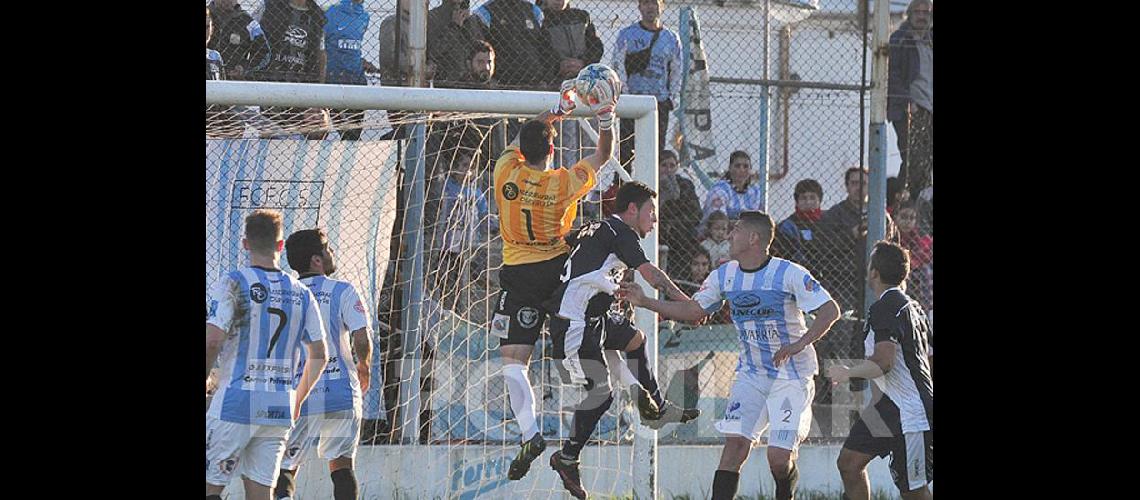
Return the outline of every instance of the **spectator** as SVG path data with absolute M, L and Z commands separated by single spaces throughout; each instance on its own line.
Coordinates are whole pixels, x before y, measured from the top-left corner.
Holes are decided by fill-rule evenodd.
M 681 47 L 679 38 L 674 32 L 663 26 L 661 18 L 665 0 L 638 0 L 638 7 L 641 20 L 620 30 L 615 46 L 612 67 L 618 73 L 626 93 L 656 96 L 658 109 L 658 150 L 664 149 L 667 143 L 665 138 L 668 127 L 668 115 L 678 101 L 683 72 L 681 65 Z M 630 161 L 632 157 L 634 123 L 632 119 L 623 119 L 621 125 L 621 146 L 619 160 L 632 174 Z
M 544 84 L 551 89 L 559 88 L 562 81 L 575 78 L 581 69 L 587 65 L 600 62 L 604 52 L 604 46 L 587 11 L 570 7 L 570 0 L 536 0 L 544 14 L 543 29 L 546 47 L 550 50 L 544 60 L 547 64 L 544 70 Z M 557 142 L 557 162 L 566 165 L 573 165 L 580 159 L 582 147 L 590 147 L 594 144 L 581 129 L 579 120 L 566 120 L 559 123 Z
M 477 9 L 474 13 L 482 22 L 487 39 L 496 50 L 498 69 L 498 80 L 502 85 L 513 88 L 538 89 L 544 86 L 546 58 L 550 50 L 546 42 L 542 29 L 544 14 L 538 6 L 524 0 L 491 0 Z
M 714 266 L 718 266 L 731 259 L 729 252 L 730 243 L 728 236 L 730 222 L 728 217 L 722 211 L 715 211 L 709 217 L 707 223 L 708 227 L 707 231 L 707 237 L 702 241 L 701 245 L 709 254 L 712 262 Z
M 723 179 L 719 180 L 709 189 L 703 208 L 704 220 L 714 211 L 722 211 L 731 219 L 736 220 L 742 210 L 759 210 L 761 201 L 761 189 L 759 184 L 753 182 L 753 173 L 749 156 L 745 151 L 737 150 L 730 155 L 730 166 Z
M 363 38 L 370 21 L 370 16 L 363 6 L 363 0 L 341 0 L 340 3 L 330 6 L 326 12 L 327 22 L 324 27 L 325 45 L 327 53 L 326 83 L 350 85 L 367 85 L 365 71 L 375 72 L 376 68 L 368 61 L 363 58 L 362 51 Z M 343 140 L 359 140 L 365 115 L 364 110 L 331 110 L 331 117 Z
M 440 186 L 439 211 L 435 226 L 440 253 L 437 269 L 441 276 L 438 281 L 444 308 L 456 312 L 458 293 L 469 280 L 476 279 L 486 261 L 485 253 L 488 235 L 497 231 L 497 217 L 490 216 L 488 203 L 480 182 L 480 160 L 484 159 L 480 153 L 479 134 L 472 132 L 453 132 L 444 138 L 443 151 L 454 151 L 447 173 Z
M 558 87 L 563 80 L 575 78 L 581 69 L 587 65 L 600 62 L 604 52 L 604 46 L 599 37 L 587 11 L 569 7 L 569 0 L 537 0 L 544 13 L 543 31 L 547 40 L 547 46 L 551 51 L 548 61 L 549 71 L 544 82 L 551 88 Z
M 897 216 L 899 235 L 899 244 L 910 252 L 911 272 L 907 280 L 908 288 L 908 294 L 915 298 L 922 306 L 925 311 L 933 310 L 933 237 L 925 233 L 918 225 L 918 215 L 917 204 L 908 201 L 900 205 Z
M 324 83 L 326 74 L 326 58 L 323 31 L 327 18 L 314 0 L 265 0 L 259 21 L 272 52 L 266 69 L 257 72 L 257 79 L 267 81 L 315 83 Z M 311 139 L 323 139 L 330 125 L 327 110 L 316 108 L 270 107 L 263 110 L 262 114 L 284 130 L 272 130 L 264 133 L 269 136 L 285 133 L 301 132 Z
M 213 24 L 209 6 L 206 10 L 206 80 L 225 80 L 226 76 L 222 56 L 215 50 L 209 47 L 213 32 Z
M 932 184 L 933 164 L 933 0 L 912 0 L 907 9 L 907 18 L 889 38 L 888 118 L 896 131 L 897 143 L 902 161 L 899 176 L 910 191 L 911 199 L 917 201 L 921 192 Z
M 475 42 L 485 40 L 481 22 L 470 13 L 470 0 L 444 0 L 440 5 L 428 12 L 427 29 L 427 53 L 428 65 L 432 66 L 431 72 L 439 87 L 450 87 L 453 82 L 464 80 L 469 71 L 470 54 Z
M 461 78 L 461 83 L 457 86 L 466 88 L 491 89 L 498 87 L 498 82 L 496 78 L 496 51 L 487 41 L 479 40 L 470 45 L 465 72 Z
M 240 138 L 244 130 L 244 122 L 237 117 L 230 106 L 216 105 L 207 105 L 206 110 L 206 138 Z M 206 80 L 227 80 L 227 74 L 223 57 L 215 50 L 210 48 L 210 44 L 213 38 L 214 26 L 211 10 L 208 6 L 206 12 Z
M 705 279 L 715 266 L 712 265 L 712 259 L 708 251 L 703 247 L 698 247 L 693 251 L 693 255 L 689 262 L 689 266 L 685 273 L 687 283 L 678 282 L 679 287 L 690 297 L 697 292 Z
M 236 0 L 213 0 L 210 5 L 215 34 L 208 47 L 219 52 L 225 62 L 226 80 L 245 80 L 250 70 L 267 64 L 270 53 L 268 43 L 258 22 L 245 12 Z
M 886 195 L 887 203 L 886 211 L 894 216 L 897 215 L 896 210 L 900 204 L 909 200 L 909 192 L 900 177 L 887 177 Z
M 379 31 L 379 47 L 380 71 L 383 83 L 387 85 L 402 86 L 407 78 L 410 67 L 408 48 L 401 38 L 397 36 L 397 32 L 407 32 L 408 15 L 406 11 L 387 16 L 381 21 Z M 434 78 L 434 66 L 429 60 L 426 69 L 428 79 Z M 429 37 L 431 32 L 429 27 Z
M 823 189 L 818 181 L 809 178 L 800 180 L 794 187 L 795 212 L 778 224 L 772 250 L 772 254 L 778 257 L 791 260 L 804 266 L 814 275 L 818 275 L 818 265 L 820 258 L 820 238 L 818 226 L 823 214 L 821 208 L 823 197 Z
M 696 231 L 701 219 L 701 206 L 692 181 L 679 173 L 677 154 L 670 150 L 665 150 L 660 153 L 659 172 L 660 236 L 661 242 L 669 247 L 669 259 L 666 272 L 671 276 L 682 275 L 681 271 L 686 263 L 694 256 L 693 252 L 699 247 L 696 237 Z
M 869 171 L 865 168 L 856 166 L 848 168 L 844 175 L 847 197 L 824 212 L 818 224 L 824 236 L 820 267 L 820 280 L 823 287 L 831 292 L 844 311 L 853 310 L 859 313 L 863 311 L 862 295 L 866 265 L 866 250 L 868 186 Z M 891 217 L 887 214 L 884 240 L 894 240 L 895 231 Z

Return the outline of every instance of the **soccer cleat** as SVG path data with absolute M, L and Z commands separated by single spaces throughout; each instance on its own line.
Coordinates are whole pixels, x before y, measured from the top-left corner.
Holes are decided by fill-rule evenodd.
M 588 495 L 581 485 L 579 466 L 579 461 L 563 459 L 560 452 L 555 452 L 552 456 L 550 462 L 551 468 L 558 473 L 563 483 L 564 488 L 573 496 L 580 500 L 586 499 Z
M 660 413 L 659 407 L 646 390 L 639 385 L 635 384 L 630 386 L 633 393 L 637 394 L 637 405 L 642 421 L 652 420 L 657 418 Z
M 671 402 L 666 400 L 663 408 L 655 418 L 645 418 L 644 413 L 642 423 L 653 430 L 658 430 L 670 423 L 684 423 L 698 418 L 701 413 L 699 409 L 693 408 L 682 408 Z
M 522 444 L 522 448 L 510 464 L 508 472 L 508 480 L 518 480 L 524 477 L 529 470 L 531 462 L 540 456 L 546 448 L 546 443 L 541 434 L 537 432 L 534 437 Z

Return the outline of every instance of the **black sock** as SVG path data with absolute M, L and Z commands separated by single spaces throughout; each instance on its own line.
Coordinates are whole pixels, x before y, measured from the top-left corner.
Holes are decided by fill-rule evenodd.
M 776 500 L 792 500 L 798 478 L 798 469 L 797 469 L 794 461 L 793 461 L 788 475 L 784 478 L 775 478 L 775 496 Z
M 714 479 L 712 496 L 712 500 L 733 500 L 736 494 L 738 486 L 739 474 L 740 473 L 726 470 L 717 470 L 714 475 Z
M 647 391 L 659 407 L 664 406 L 664 399 L 660 391 L 656 378 L 649 368 L 644 342 L 636 350 L 626 352 L 626 361 L 629 368 L 638 380 L 640 385 Z
M 562 447 L 562 456 L 577 460 L 583 447 L 588 441 L 603 414 L 608 410 L 613 401 L 613 397 L 611 393 L 600 405 L 591 403 L 595 399 L 588 397 L 580 404 L 584 409 L 574 411 L 572 426 L 573 431 L 570 437 Z
M 349 468 L 335 470 L 330 473 L 333 482 L 334 492 L 334 500 L 356 500 L 358 493 L 358 485 L 352 469 Z
M 218 495 L 208 495 L 206 496 L 206 500 L 221 500 L 221 496 L 220 494 Z
M 295 490 L 294 471 L 283 469 L 280 471 L 276 486 L 274 490 L 274 495 L 277 499 L 294 496 Z

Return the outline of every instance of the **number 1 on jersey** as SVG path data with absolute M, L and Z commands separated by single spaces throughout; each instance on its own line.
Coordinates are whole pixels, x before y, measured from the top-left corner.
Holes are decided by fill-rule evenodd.
M 532 214 L 530 209 L 520 209 L 523 213 L 526 220 L 526 227 L 528 235 L 531 241 L 537 240 L 532 228 Z

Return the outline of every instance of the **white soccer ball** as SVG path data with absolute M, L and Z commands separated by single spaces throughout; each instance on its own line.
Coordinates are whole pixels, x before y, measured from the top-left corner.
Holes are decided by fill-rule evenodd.
M 616 72 L 606 64 L 594 63 L 583 68 L 575 79 L 575 89 L 577 94 L 582 101 L 592 108 L 609 103 L 616 103 L 621 90 L 621 82 Z

